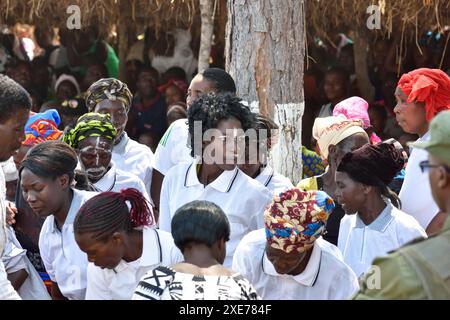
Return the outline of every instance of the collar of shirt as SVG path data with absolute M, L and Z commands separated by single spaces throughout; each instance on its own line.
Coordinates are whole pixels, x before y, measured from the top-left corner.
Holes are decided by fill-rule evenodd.
M 277 273 L 273 265 L 268 258 L 265 251 L 263 258 L 263 271 L 267 274 L 272 276 L 293 278 L 297 282 L 305 286 L 312 287 L 315 283 L 317 279 L 320 270 L 320 266 L 322 258 L 322 253 L 321 249 L 315 241 L 309 261 L 304 271 L 298 275 L 294 276 L 290 275 L 282 275 Z
M 121 140 L 118 144 L 114 146 L 113 151 L 113 153 L 116 153 L 121 155 L 125 154 L 126 150 L 126 147 L 130 139 L 127 134 L 128 133 L 124 132 L 124 135 Z
M 236 167 L 232 170 L 227 170 L 222 172 L 215 180 L 210 183 L 207 187 L 209 186 L 221 192 L 225 193 L 229 192 L 240 170 Z M 198 178 L 197 173 L 196 167 L 198 163 L 197 159 L 196 161 L 192 162 L 188 168 L 186 173 L 184 187 L 190 187 L 201 184 Z
M 144 227 L 142 231 L 143 237 L 143 241 L 142 254 L 139 260 L 139 267 L 144 267 L 153 266 L 162 263 L 162 249 L 160 237 L 158 233 L 157 229 L 149 227 Z M 127 263 L 122 259 L 120 264 L 114 269 L 117 274 L 122 271 L 128 267 Z
M 73 192 L 73 196 L 71 204 L 66 218 L 64 223 L 61 229 L 65 229 L 68 225 L 73 224 L 76 215 L 81 206 L 81 202 L 82 198 L 81 191 L 72 188 Z M 49 227 L 49 231 L 52 233 L 56 231 L 59 231 L 57 227 L 56 228 L 56 223 L 55 219 L 53 215 L 51 215 L 52 223 L 50 223 Z
M 274 175 L 274 171 L 273 168 L 268 165 L 264 168 L 264 170 L 254 179 L 261 183 L 265 186 L 267 187 Z
M 97 190 L 95 191 L 104 192 L 110 191 L 113 189 L 116 182 L 116 167 L 113 161 L 111 160 L 110 164 L 110 168 L 102 178 L 94 184 L 94 185 Z
M 360 218 L 358 214 L 356 217 L 356 221 L 355 228 L 363 228 L 367 227 L 375 231 L 381 232 L 385 232 L 385 231 L 391 222 L 394 218 L 392 214 L 392 210 L 393 206 L 390 200 L 386 199 L 385 198 L 386 206 L 384 210 L 381 213 L 370 225 L 366 226 L 362 220 Z

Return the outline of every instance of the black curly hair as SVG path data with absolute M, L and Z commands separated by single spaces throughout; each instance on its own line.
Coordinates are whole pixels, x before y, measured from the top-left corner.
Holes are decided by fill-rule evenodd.
M 242 104 L 241 99 L 230 93 L 219 94 L 209 93 L 197 99 L 194 103 L 188 110 L 189 139 L 192 157 L 203 155 L 201 154 L 196 154 L 194 146 L 194 123 L 197 121 L 201 121 L 202 125 L 202 136 L 207 130 L 217 128 L 219 122 L 223 120 L 232 119 L 236 119 L 241 122 L 242 130 L 255 129 L 255 116 L 248 107 Z
M 7 76 L 0 74 L 0 123 L 3 123 L 9 119 L 14 114 L 20 109 L 31 110 L 31 100 L 30 96 L 26 90 L 19 84 L 12 79 Z

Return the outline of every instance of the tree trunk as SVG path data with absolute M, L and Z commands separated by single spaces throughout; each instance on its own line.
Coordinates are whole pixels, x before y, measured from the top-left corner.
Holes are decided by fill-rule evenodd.
M 214 1 L 210 0 L 200 0 L 201 24 L 201 35 L 199 55 L 198 64 L 198 73 L 209 67 L 209 61 L 211 49 L 212 41 L 212 37 L 214 28 L 213 19 L 213 11 Z
M 354 52 L 355 70 L 358 88 L 361 96 L 370 103 L 373 103 L 375 90 L 369 79 L 368 70 L 367 58 L 368 54 L 368 46 L 367 37 L 362 30 L 355 30 L 354 35 Z
M 274 169 L 287 176 L 295 183 L 301 179 L 302 168 L 301 145 L 301 120 L 304 110 L 303 83 L 303 72 L 305 48 L 304 0 L 228 0 L 228 20 L 226 38 L 226 59 L 227 69 L 236 81 L 238 95 L 249 102 L 252 109 L 272 118 L 280 127 L 278 143 L 272 152 Z

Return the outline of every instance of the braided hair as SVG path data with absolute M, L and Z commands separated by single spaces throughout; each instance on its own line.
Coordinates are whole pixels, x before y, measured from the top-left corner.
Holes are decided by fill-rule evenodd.
M 124 231 L 128 233 L 138 227 L 151 225 L 155 222 L 148 202 L 141 192 L 133 188 L 129 188 L 116 192 L 105 192 L 93 197 L 84 204 L 80 209 L 74 221 L 74 232 L 78 234 L 90 233 L 93 239 L 101 241 L 106 240 L 116 232 Z M 130 210 L 127 204 L 128 201 L 130 205 Z

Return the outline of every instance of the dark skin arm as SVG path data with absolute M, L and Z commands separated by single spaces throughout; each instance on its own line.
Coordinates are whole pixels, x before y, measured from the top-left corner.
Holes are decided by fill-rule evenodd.
M 59 288 L 57 283 L 56 282 L 52 282 L 51 287 L 51 296 L 53 300 L 68 300 L 61 292 Z
M 154 214 L 156 222 L 158 222 L 159 218 L 159 214 L 160 196 L 162 184 L 164 179 L 164 175 L 157 170 L 153 168 L 152 173 L 151 194 L 151 196 L 155 206 L 154 209 Z
M 25 269 L 22 269 L 15 272 L 11 273 L 7 275 L 8 280 L 10 281 L 13 287 L 16 291 L 19 290 L 27 278 L 28 276 L 28 274 Z

